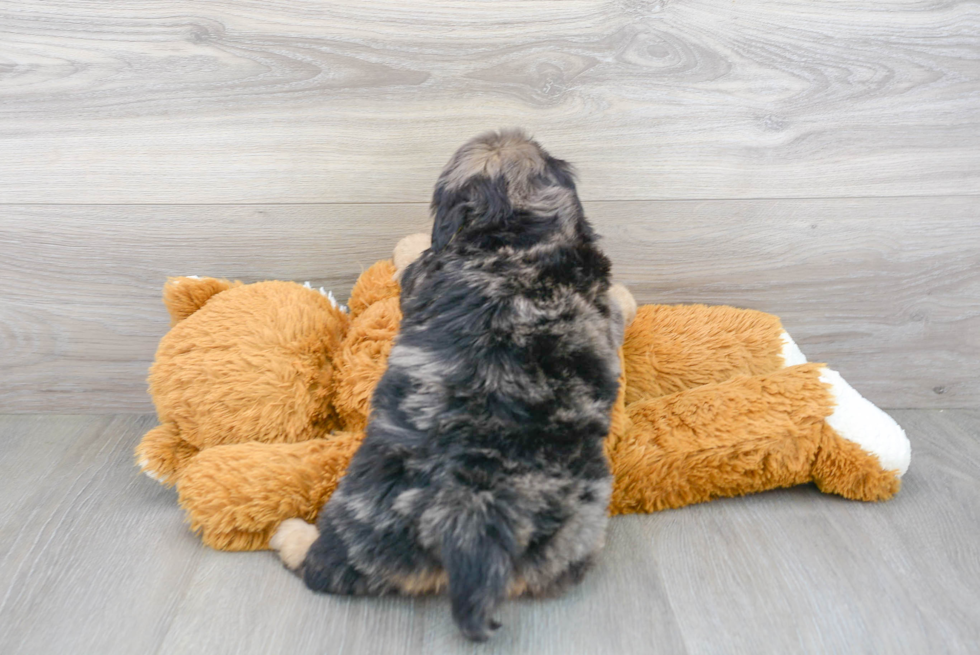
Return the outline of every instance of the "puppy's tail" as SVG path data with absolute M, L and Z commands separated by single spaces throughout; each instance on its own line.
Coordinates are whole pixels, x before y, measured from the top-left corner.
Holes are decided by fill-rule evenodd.
M 506 595 L 513 567 L 513 539 L 511 533 L 502 522 L 487 514 L 481 512 L 454 517 L 444 534 L 441 552 L 444 567 L 448 575 L 449 591 L 454 622 L 469 640 L 486 641 L 501 624 L 491 617 Z

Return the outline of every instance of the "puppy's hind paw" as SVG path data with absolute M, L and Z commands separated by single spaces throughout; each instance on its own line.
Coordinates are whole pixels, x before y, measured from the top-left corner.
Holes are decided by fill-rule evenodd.
M 285 566 L 292 570 L 297 570 L 302 564 L 309 549 L 319 536 L 317 528 L 301 519 L 293 518 L 283 521 L 270 540 L 269 544 L 272 549 L 277 551 Z

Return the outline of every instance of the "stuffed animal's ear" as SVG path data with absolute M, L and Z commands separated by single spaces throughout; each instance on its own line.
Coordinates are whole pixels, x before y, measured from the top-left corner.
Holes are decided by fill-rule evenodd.
M 625 326 L 629 326 L 636 317 L 638 307 L 635 299 L 629 290 L 624 285 L 616 283 L 610 286 L 609 293 L 611 299 L 618 305 L 623 316 Z
M 173 277 L 168 279 L 163 290 L 163 301 L 170 315 L 172 327 L 192 314 L 199 309 L 213 296 L 221 292 L 236 286 L 240 286 L 241 282 L 231 282 L 223 279 L 187 277 Z
M 400 240 L 394 249 L 392 258 L 396 271 L 394 275 L 396 279 L 400 279 L 401 275 L 406 267 L 421 256 L 421 254 L 431 246 L 431 238 L 429 234 L 422 233 L 418 233 L 407 236 Z

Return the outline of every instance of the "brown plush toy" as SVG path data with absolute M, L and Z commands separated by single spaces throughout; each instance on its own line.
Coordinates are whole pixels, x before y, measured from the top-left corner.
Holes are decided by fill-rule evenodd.
M 282 520 L 299 517 L 311 522 L 336 486 L 363 437 L 372 390 L 381 376 L 400 321 L 398 273 L 429 244 L 425 235 L 412 235 L 398 244 L 393 261 L 380 261 L 361 275 L 351 294 L 348 314 L 325 294 L 291 282 L 265 282 L 246 285 L 213 279 L 175 278 L 168 281 L 163 294 L 174 324 L 161 343 L 148 381 L 162 424 L 146 434 L 137 449 L 139 464 L 148 475 L 176 488 L 193 530 L 211 547 L 226 550 L 262 550 Z M 628 326 L 622 351 L 623 375 L 606 449 L 615 478 L 611 514 L 646 512 L 810 482 L 823 491 L 858 500 L 884 500 L 895 494 L 910 460 L 910 446 L 900 426 L 823 365 L 808 363 L 773 315 L 727 307 L 649 305 L 639 308 Z M 619 286 L 616 300 L 627 310 L 636 309 L 630 294 Z

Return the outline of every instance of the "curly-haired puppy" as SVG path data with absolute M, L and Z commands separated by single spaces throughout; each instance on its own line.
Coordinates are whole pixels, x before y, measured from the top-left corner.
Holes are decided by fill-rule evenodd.
M 454 620 L 467 638 L 485 640 L 498 625 L 491 615 L 507 594 L 548 594 L 579 580 L 603 542 L 612 479 L 602 450 L 618 385 L 623 314 L 610 297 L 610 266 L 578 201 L 570 165 L 553 157 L 518 130 L 481 135 L 456 151 L 434 189 L 432 245 L 402 275 L 402 323 L 385 372 L 374 393 L 367 435 L 335 493 L 322 510 L 317 529 L 295 520 L 284 523 L 272 542 L 289 567 L 299 570 L 310 589 L 339 594 L 424 593 L 448 587 Z

